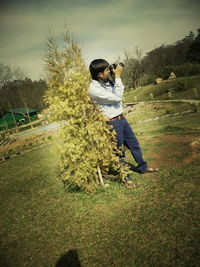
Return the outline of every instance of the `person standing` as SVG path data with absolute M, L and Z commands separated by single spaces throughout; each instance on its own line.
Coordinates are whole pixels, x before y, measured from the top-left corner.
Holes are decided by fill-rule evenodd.
M 93 103 L 98 104 L 102 113 L 107 117 L 107 124 L 112 125 L 117 135 L 117 147 L 120 148 L 124 145 L 130 150 L 133 157 L 137 164 L 137 165 L 134 169 L 135 172 L 142 174 L 148 171 L 156 171 L 152 168 L 149 168 L 146 161 L 143 158 L 142 151 L 138 141 L 131 127 L 125 117 L 123 113 L 123 107 L 122 100 L 124 92 L 124 86 L 121 79 L 121 75 L 123 70 L 123 66 L 119 64 L 115 68 L 111 68 L 114 75 L 114 83 L 110 78 L 110 71 L 111 65 L 104 59 L 94 59 L 90 64 L 89 68 L 92 79 L 88 91 L 89 95 Z M 124 162 L 123 155 L 121 155 L 121 161 Z M 128 181 L 131 177 L 127 177 Z

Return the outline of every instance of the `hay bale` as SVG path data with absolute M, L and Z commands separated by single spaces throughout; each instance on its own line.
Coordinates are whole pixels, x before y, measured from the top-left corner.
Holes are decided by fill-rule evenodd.
M 163 82 L 163 79 L 161 78 L 156 78 L 155 83 L 155 84 L 159 84 Z

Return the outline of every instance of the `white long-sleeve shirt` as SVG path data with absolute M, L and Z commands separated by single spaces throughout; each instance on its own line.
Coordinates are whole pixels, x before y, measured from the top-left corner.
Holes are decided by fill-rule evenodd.
M 116 77 L 114 86 L 112 86 L 109 82 L 105 84 L 105 85 L 95 80 L 92 80 L 88 90 L 89 95 L 92 101 L 93 102 L 98 104 L 100 108 L 100 109 L 109 119 L 115 117 L 119 115 L 124 112 L 123 111 L 122 99 L 124 92 L 124 86 L 121 80 L 121 78 L 117 78 Z

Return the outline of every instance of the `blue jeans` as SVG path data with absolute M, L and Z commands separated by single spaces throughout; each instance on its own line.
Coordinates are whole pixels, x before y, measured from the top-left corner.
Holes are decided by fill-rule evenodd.
M 122 147 L 123 144 L 130 150 L 138 166 L 133 170 L 139 173 L 144 173 L 147 168 L 147 164 L 143 159 L 141 148 L 137 139 L 131 127 L 128 122 L 124 117 L 123 119 L 119 120 L 108 121 L 107 123 L 110 125 L 112 125 L 117 135 L 117 146 L 118 148 Z M 123 156 L 124 155 L 120 156 L 123 157 Z

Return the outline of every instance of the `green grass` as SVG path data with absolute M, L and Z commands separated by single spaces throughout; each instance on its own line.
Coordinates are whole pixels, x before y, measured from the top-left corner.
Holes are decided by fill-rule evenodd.
M 199 122 L 200 120 L 200 113 L 181 114 L 177 116 L 173 116 L 173 113 L 180 112 L 187 110 L 192 110 L 191 105 L 187 104 L 157 104 L 159 105 L 147 103 L 145 104 L 140 103 L 133 107 L 131 113 L 127 114 L 127 117 L 134 130 L 137 135 L 153 135 L 157 134 L 161 135 L 166 134 L 187 135 L 195 134 L 195 133 L 199 134 L 200 128 Z M 152 119 L 158 117 L 162 117 L 156 120 L 152 120 L 147 122 L 145 120 L 152 118 Z M 165 115 L 169 115 L 169 117 L 161 118 Z M 159 110 L 155 109 L 156 106 L 161 108 Z M 170 110 L 170 113 L 167 111 Z
M 134 179 L 138 188 L 134 190 L 128 190 L 116 182 L 109 181 L 110 187 L 106 189 L 100 188 L 97 193 L 93 196 L 80 192 L 66 192 L 59 178 L 55 156 L 49 146 L 28 153 L 24 156 L 19 156 L 1 164 L 0 185 L 0 201 L 1 217 L 0 226 L 1 230 L 0 239 L 1 256 L 0 260 L 1 266 L 54 266 L 63 254 L 71 255 L 70 251 L 75 250 L 82 266 L 93 267 L 113 266 L 117 267 L 144 266 L 198 266 L 199 260 L 198 248 L 199 200 L 198 195 L 200 158 L 195 158 L 188 163 L 179 164 L 192 156 L 191 140 L 200 138 L 199 133 L 194 135 L 190 130 L 198 127 L 198 118 L 187 115 L 183 118 L 176 119 L 174 126 L 170 119 L 165 120 L 161 126 L 157 125 L 158 135 L 152 134 L 155 126 L 150 123 L 136 126 L 137 130 L 142 128 L 143 134 L 139 138 L 146 159 L 154 165 L 162 167 L 159 173 L 142 175 L 134 174 Z M 181 131 L 186 128 L 185 135 L 177 137 L 175 130 Z M 165 126 L 169 130 L 161 135 L 158 131 Z M 129 152 L 127 152 L 127 161 L 133 162 Z
M 128 107 L 126 112 L 130 112 L 126 114 L 130 119 L 132 121 L 136 124 L 139 120 L 143 120 L 150 119 L 167 115 L 171 115 L 171 116 L 176 113 L 179 113 L 190 110 L 192 111 L 196 110 L 194 106 L 188 103 L 156 103 L 146 102 L 144 103 L 138 103 L 138 104 L 131 107 Z
M 167 81 L 166 83 L 163 83 L 155 85 L 148 85 L 143 87 L 136 90 L 132 90 L 125 93 L 125 102 L 130 102 L 141 101 L 152 100 L 151 96 L 149 95 L 152 93 L 154 98 L 152 99 L 154 100 L 175 99 L 200 99 L 200 77 L 198 74 L 197 76 L 193 76 L 189 77 L 186 78 L 186 86 L 185 90 L 177 90 L 178 87 L 180 83 L 184 83 L 185 82 L 185 78 L 178 78 L 174 80 Z M 167 90 L 174 88 L 176 90 L 170 94 L 172 94 L 171 99 L 169 96 L 167 92 Z M 197 88 L 198 97 L 196 97 L 193 88 Z

